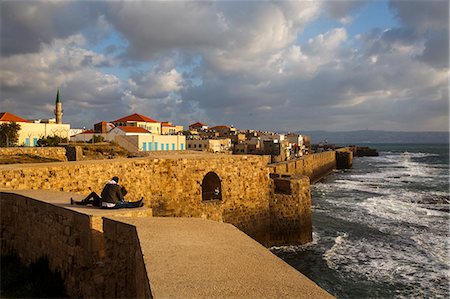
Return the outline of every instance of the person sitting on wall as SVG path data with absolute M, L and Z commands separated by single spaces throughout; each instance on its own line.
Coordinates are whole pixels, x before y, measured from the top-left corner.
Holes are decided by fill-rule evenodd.
M 103 189 L 99 197 L 94 191 L 79 203 L 75 202 L 77 204 L 88 204 L 92 203 L 93 205 L 98 204 L 102 208 L 118 209 L 121 208 L 134 208 L 143 206 L 143 197 L 139 201 L 133 202 L 129 202 L 125 201 L 123 193 L 127 193 L 126 189 L 121 187 L 118 183 L 120 179 L 116 176 L 109 180 Z M 74 202 L 71 197 L 71 203 L 72 205 Z
M 72 199 L 74 198 L 70 198 L 71 204 L 82 205 L 91 205 L 95 207 L 101 207 L 101 198 L 97 193 L 93 191 L 81 201 L 76 201 Z M 122 195 L 124 196 L 128 193 L 125 187 L 124 186 L 120 186 Z

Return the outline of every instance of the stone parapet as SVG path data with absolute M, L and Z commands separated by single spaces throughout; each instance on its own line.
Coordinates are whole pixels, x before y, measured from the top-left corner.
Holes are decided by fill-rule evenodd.
M 313 184 L 314 183 L 320 180 L 331 172 L 336 168 L 336 155 L 334 151 L 329 151 L 325 152 L 306 155 L 300 158 L 278 163 L 270 164 L 269 168 L 272 173 L 297 175 L 301 175 L 308 176 Z
M 271 246 L 279 246 L 289 244 L 293 245 L 304 244 L 312 241 L 312 227 L 311 208 L 310 181 L 308 177 L 304 176 L 273 176 L 275 188 L 274 193 L 270 198 L 270 212 Z
M 338 149 L 336 152 L 336 168 L 339 169 L 348 169 L 352 168 L 353 158 L 353 150 L 349 148 L 341 148 L 343 149 Z
M 67 198 L 75 195 L 69 193 L 34 191 L 0 192 L 0 206 L 2 214 L 0 225 L 2 255 L 13 251 L 27 264 L 41 257 L 48 257 L 50 269 L 61 274 L 68 296 L 76 298 L 283 298 L 333 298 L 327 292 L 231 225 L 202 219 L 157 217 L 125 217 L 121 210 L 96 209 L 67 204 Z M 291 193 L 298 193 L 296 184 L 293 180 Z M 136 211 L 145 209 L 139 208 L 130 210 Z
M 270 157 L 266 156 L 240 156 L 213 154 L 207 155 L 176 155 L 172 156 L 90 161 L 80 161 L 60 163 L 49 163 L 14 165 L 0 165 L 0 188 L 7 189 L 42 189 L 71 192 L 87 195 L 92 191 L 100 193 L 105 183 L 114 176 L 119 176 L 122 184 L 127 188 L 128 192 L 126 198 L 132 201 L 144 197 L 145 205 L 152 207 L 154 216 L 190 217 L 205 218 L 217 221 L 231 223 L 249 235 L 263 244 L 267 243 L 270 219 L 269 212 L 269 198 L 272 186 L 270 182 L 268 164 Z M 207 172 L 213 172 L 217 174 L 221 182 L 222 201 L 202 201 L 202 182 Z
M 1 223 L 1 254 L 17 253 L 24 264 L 28 264 L 42 257 L 48 257 L 50 270 L 59 272 L 64 281 L 67 294 L 74 298 L 151 298 L 150 287 L 143 262 L 141 249 L 135 228 L 119 221 L 113 220 L 105 220 L 100 215 L 114 215 L 120 218 L 126 217 L 128 213 L 117 210 L 101 210 L 63 204 L 59 201 L 51 200 L 43 201 L 20 194 L 9 192 L 0 192 Z M 148 216 L 146 209 L 129 209 L 137 211 L 131 216 L 136 219 L 140 211 L 144 216 Z M 49 197 L 57 196 L 54 191 Z M 90 214 L 92 210 L 96 215 Z

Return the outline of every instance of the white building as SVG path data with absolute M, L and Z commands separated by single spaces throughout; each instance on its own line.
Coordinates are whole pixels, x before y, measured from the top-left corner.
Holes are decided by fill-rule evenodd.
M 50 137 L 57 136 L 69 139 L 70 135 L 70 124 L 63 124 L 51 123 L 48 121 L 44 122 L 38 121 L 29 121 L 8 112 L 0 112 L 0 123 L 5 123 L 14 122 L 20 125 L 20 129 L 18 139 L 18 145 L 29 146 L 36 146 L 39 139 L 46 137 Z
M 215 152 L 228 152 L 230 151 L 232 147 L 232 143 L 230 138 L 222 138 L 220 139 L 198 139 L 188 140 L 186 141 L 187 149 L 190 150 L 204 151 Z

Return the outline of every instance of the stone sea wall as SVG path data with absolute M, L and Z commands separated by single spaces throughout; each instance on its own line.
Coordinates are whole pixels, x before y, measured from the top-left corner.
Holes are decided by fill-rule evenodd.
M 272 174 L 274 179 L 275 187 L 274 193 L 270 199 L 270 206 L 271 228 L 272 236 L 271 243 L 275 246 L 280 246 L 288 244 L 294 245 L 299 244 L 304 244 L 312 241 L 312 229 L 310 183 L 309 177 L 303 176 L 289 176 L 289 177 Z
M 269 244 L 270 230 L 269 200 L 273 183 L 269 176 L 269 171 L 267 167 L 270 157 L 266 156 L 237 156 L 212 154 L 197 156 L 193 155 L 158 158 L 151 157 L 147 158 L 121 159 L 94 161 L 85 161 L 24 165 L 8 165 L 0 166 L 0 189 L 47 189 L 80 193 L 86 195 L 92 191 L 100 193 L 106 181 L 110 180 L 114 176 L 119 176 L 122 184 L 126 187 L 129 193 L 125 197 L 129 200 L 136 200 L 144 197 L 145 204 L 152 207 L 154 216 L 196 217 L 231 223 L 255 239 L 264 244 Z M 221 181 L 222 201 L 202 201 L 202 181 L 206 174 L 211 171 L 216 173 Z
M 281 174 L 291 174 L 308 176 L 313 184 L 314 183 L 317 182 L 335 169 L 336 169 L 336 155 L 334 151 L 328 151 L 326 152 L 313 154 L 304 156 L 300 158 L 283 162 L 273 164 L 269 165 L 271 172 Z
M 270 156 L 205 154 L 201 155 L 166 155 L 141 158 L 12 165 L 0 165 L 0 189 L 44 189 L 79 193 L 85 195 L 93 191 L 100 193 L 105 183 L 114 176 L 120 177 L 120 183 L 128 189 L 126 199 L 133 201 L 144 197 L 145 206 L 152 208 L 153 216 L 186 217 L 204 218 L 232 224 L 265 246 L 305 243 L 311 241 L 311 220 L 309 182 L 313 183 L 336 168 L 336 152 L 326 152 L 306 156 L 297 160 L 269 165 Z M 221 196 L 222 200 L 202 200 L 202 186 L 204 178 L 210 172 L 214 172 L 220 178 Z

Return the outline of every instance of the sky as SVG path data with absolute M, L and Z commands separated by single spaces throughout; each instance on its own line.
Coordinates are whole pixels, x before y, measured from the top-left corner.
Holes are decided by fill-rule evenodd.
M 154 119 L 185 126 L 198 121 L 210 125 L 232 125 L 240 130 L 252 129 L 282 132 L 308 130 L 346 131 L 363 129 L 401 131 L 449 131 L 449 1 L 374 0 L 370 1 L 49 1 L 4 1 L 0 3 L 1 22 L 0 63 L 0 109 L 28 119 L 52 118 L 56 94 L 59 88 L 64 110 L 63 122 L 77 128 L 92 128 L 94 123 L 114 120 L 133 113 L 139 113 Z

